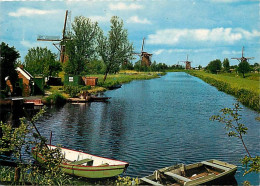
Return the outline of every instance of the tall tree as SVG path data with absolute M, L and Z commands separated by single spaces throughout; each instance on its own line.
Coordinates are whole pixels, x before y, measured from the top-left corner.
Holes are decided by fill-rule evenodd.
M 69 74 L 78 75 L 85 71 L 87 62 L 91 61 L 92 60 L 96 57 L 97 37 L 100 33 L 100 29 L 97 22 L 93 22 L 88 18 L 82 17 L 84 16 L 78 16 L 80 17 L 75 17 L 75 19 L 72 25 L 73 32 L 69 34 L 71 39 L 66 41 L 65 43 L 66 47 L 66 55 L 67 53 L 69 59 L 67 63 L 65 65 L 65 72 Z
M 238 72 L 242 73 L 243 74 L 243 78 L 245 78 L 245 73 L 249 72 L 251 68 L 250 69 L 250 64 L 246 61 L 248 60 L 244 60 L 240 62 L 238 66 Z
M 216 74 L 219 70 L 220 72 L 222 64 L 221 61 L 219 59 L 217 59 L 212 61 L 208 64 L 207 68 L 210 72 Z
M 0 46 L 0 85 L 0 89 L 2 90 L 6 88 L 6 84 L 5 79 L 8 75 L 13 86 L 14 84 L 18 78 L 18 76 L 16 70 L 15 71 L 16 65 L 16 61 L 20 56 L 19 52 L 13 47 L 9 47 L 7 43 L 2 42 Z
M 56 59 L 56 55 L 50 51 L 46 46 L 45 48 L 39 47 L 34 47 L 30 49 L 29 49 L 27 54 L 25 57 L 25 68 L 28 72 L 34 76 L 37 75 L 43 75 L 47 77 L 49 76 L 53 76 L 61 70 L 61 66 L 60 62 L 57 62 Z
M 109 73 L 115 73 L 119 71 L 120 69 L 120 64 L 124 61 L 132 57 L 133 47 L 132 43 L 129 43 L 127 30 L 123 28 L 123 21 L 116 16 L 111 17 L 111 25 L 110 30 L 107 38 L 102 32 L 99 36 L 98 41 L 99 46 L 98 49 L 99 54 L 104 62 L 105 66 L 104 81 L 106 80 L 108 72 Z
M 225 58 L 223 61 L 223 65 L 224 71 L 228 72 L 230 69 L 230 64 L 228 58 Z

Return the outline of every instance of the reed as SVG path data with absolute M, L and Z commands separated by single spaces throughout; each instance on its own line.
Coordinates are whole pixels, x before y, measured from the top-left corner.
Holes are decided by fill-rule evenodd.
M 259 112 L 260 112 L 260 100 L 259 96 L 260 92 L 259 85 L 259 80 L 251 79 L 246 79 L 234 76 L 222 74 L 211 74 L 201 71 L 187 71 L 189 74 L 197 77 L 210 84 L 214 86 L 219 90 L 235 96 L 238 100 L 239 101 L 250 108 L 251 108 Z

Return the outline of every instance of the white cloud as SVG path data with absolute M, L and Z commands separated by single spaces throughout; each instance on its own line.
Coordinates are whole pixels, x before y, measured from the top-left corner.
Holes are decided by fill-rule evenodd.
M 139 4 L 132 3 L 129 5 L 128 5 L 124 3 L 120 2 L 121 3 L 113 4 L 109 4 L 110 11 L 111 10 L 134 10 L 141 9 L 144 7 L 141 5 L 137 5 Z
M 152 52 L 154 55 L 159 55 L 164 52 L 165 52 L 165 49 L 159 49 Z
M 105 15 L 107 16 L 92 16 L 88 17 L 93 21 L 100 22 L 109 22 L 111 17 L 112 16 Z
M 226 51 L 222 51 L 222 54 L 226 55 L 230 55 L 233 54 L 231 55 L 241 54 L 241 51 L 237 51 L 231 50 L 233 51 L 224 50 Z
M 20 8 L 15 12 L 9 12 L 8 15 L 11 16 L 15 17 L 28 16 L 39 15 L 52 14 L 57 12 L 57 10 L 42 10 L 38 9 L 26 8 Z
M 26 40 L 23 40 L 20 42 L 24 47 L 29 48 L 35 47 L 40 44 L 38 43 L 40 42 L 30 42 Z
M 143 19 L 141 19 L 137 16 L 133 16 L 127 19 L 127 23 L 132 23 L 147 24 L 152 24 L 150 23 L 152 22 L 145 18 Z
M 211 0 L 211 2 L 220 3 L 230 3 L 241 2 L 245 1 L 244 2 L 249 0 Z M 251 0 L 249 1 L 253 1 L 257 2 L 259 0 Z
M 147 43 L 152 44 L 161 44 L 174 45 L 181 42 L 186 41 L 188 41 L 193 42 L 191 41 L 199 42 L 226 43 L 232 44 L 237 41 L 239 41 L 242 39 L 251 39 L 260 36 L 260 32 L 256 30 L 253 30 L 252 32 L 239 28 L 235 29 L 229 28 L 224 28 L 220 27 L 222 28 L 204 29 L 169 29 L 159 30 L 154 34 L 150 34 L 148 37 Z
M 168 54 L 173 53 L 194 53 L 209 52 L 213 50 L 214 49 L 208 48 L 203 48 L 201 49 L 160 49 L 153 51 L 153 54 L 158 55 L 162 54 L 163 53 L 170 53 Z

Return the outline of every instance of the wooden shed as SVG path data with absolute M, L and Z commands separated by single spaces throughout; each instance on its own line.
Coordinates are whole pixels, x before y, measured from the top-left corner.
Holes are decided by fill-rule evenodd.
M 94 86 L 96 86 L 98 82 L 98 77 L 82 77 L 82 78 L 85 83 L 85 85 Z
M 16 88 L 20 87 L 21 89 L 22 96 L 26 97 L 30 96 L 33 92 L 33 76 L 28 72 L 24 69 L 20 67 L 17 67 L 16 70 L 18 74 L 19 81 L 16 84 Z

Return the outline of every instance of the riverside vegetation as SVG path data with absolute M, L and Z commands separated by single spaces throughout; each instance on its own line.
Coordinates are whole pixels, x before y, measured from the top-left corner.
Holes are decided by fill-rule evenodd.
M 245 78 L 241 78 L 240 76 L 228 73 L 218 74 L 213 74 L 202 71 L 199 71 L 191 70 L 186 72 L 189 73 L 189 74 L 198 77 L 207 83 L 208 83 L 214 86 L 219 90 L 235 96 L 238 100 L 239 101 L 245 105 L 259 112 L 260 112 L 260 100 L 259 96 L 260 92 L 259 85 L 259 74 L 256 74 L 252 73 Z
M 1 134 L 0 143 L 0 153 L 1 157 L 6 158 L 1 160 L 10 166 L 0 166 L 0 184 L 17 185 L 87 185 L 128 185 L 139 184 L 138 180 L 137 178 L 123 177 L 118 177 L 113 179 L 99 180 L 101 181 L 93 180 L 89 180 L 81 178 L 78 178 L 67 175 L 62 172 L 59 165 L 64 159 L 63 155 L 60 148 L 53 149 L 49 149 L 46 145 L 46 138 L 41 136 L 36 127 L 35 124 L 40 117 L 45 113 L 45 107 L 28 121 L 25 117 L 20 119 L 21 122 L 19 126 L 15 128 L 10 124 L 1 122 L 0 127 Z M 29 160 L 24 157 L 24 152 L 30 155 L 31 151 L 29 150 L 34 146 L 39 150 L 41 154 L 45 156 L 46 161 L 42 164 Z

